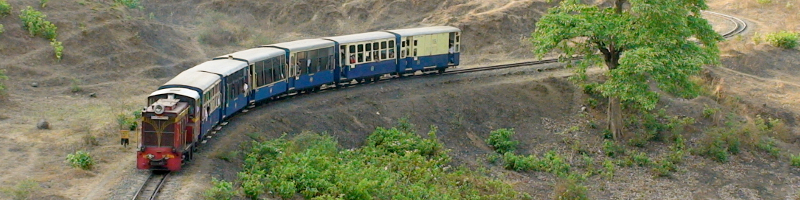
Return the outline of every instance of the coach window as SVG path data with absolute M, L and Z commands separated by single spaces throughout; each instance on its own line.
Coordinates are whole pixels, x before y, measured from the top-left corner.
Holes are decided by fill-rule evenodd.
M 299 70 L 298 74 L 306 74 L 307 72 L 307 68 L 305 63 L 307 58 L 306 52 L 298 52 L 296 55 L 296 62 L 295 60 L 296 69 Z
M 371 43 L 367 43 L 366 46 L 365 52 L 366 56 L 365 62 L 370 62 L 372 59 L 372 55 L 371 57 L 372 51 L 372 45 Z
M 347 55 L 349 56 L 349 64 L 353 64 L 356 63 L 356 45 L 349 45 L 349 50 Z
M 315 62 L 317 57 L 318 57 L 317 50 L 311 50 L 307 52 L 308 55 L 306 60 L 305 61 L 304 66 L 306 67 L 309 74 L 318 72 L 317 71 L 318 64 L 319 63 Z
M 346 57 L 347 59 L 346 54 L 346 46 L 340 46 L 340 63 L 338 64 L 343 65 L 345 64 Z
M 364 49 L 364 45 L 362 44 L 358 44 L 357 51 L 357 63 L 365 62 L 364 61 L 364 54 L 363 56 Z

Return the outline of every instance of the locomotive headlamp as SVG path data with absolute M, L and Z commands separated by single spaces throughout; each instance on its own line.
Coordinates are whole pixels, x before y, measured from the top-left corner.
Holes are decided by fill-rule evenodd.
M 157 114 L 162 114 L 164 111 L 164 107 L 162 105 L 158 105 L 158 104 L 154 106 L 154 112 Z
M 154 157 L 154 155 L 152 154 L 148 154 L 145 156 L 149 159 L 153 159 Z

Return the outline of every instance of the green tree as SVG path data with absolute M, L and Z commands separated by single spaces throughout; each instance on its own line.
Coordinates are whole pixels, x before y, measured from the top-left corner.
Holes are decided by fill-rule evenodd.
M 719 63 L 719 51 L 716 43 L 723 39 L 701 15 L 701 10 L 708 8 L 704 0 L 610 0 L 609 4 L 588 5 L 576 0 L 564 0 L 556 7 L 552 8 L 536 24 L 536 29 L 532 34 L 533 52 L 540 58 L 552 50 L 560 50 L 560 58 L 576 71 L 580 80 L 586 80 L 586 68 L 604 63 L 607 69 L 604 82 L 597 88 L 608 100 L 608 127 L 615 139 L 620 139 L 623 127 L 621 102 L 633 108 L 651 110 L 655 107 L 659 97 L 655 91 L 650 90 L 650 84 L 654 83 L 660 90 L 685 97 L 697 96 L 700 88 L 689 78 L 701 71 L 702 65 Z M 570 58 L 575 58 L 583 56 L 582 60 L 573 62 Z

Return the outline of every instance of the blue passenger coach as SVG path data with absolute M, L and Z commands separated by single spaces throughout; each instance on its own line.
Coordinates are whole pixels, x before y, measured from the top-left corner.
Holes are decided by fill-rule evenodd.
M 323 84 L 331 84 L 339 80 L 338 74 L 334 73 L 335 68 L 335 55 L 334 42 L 320 39 L 306 39 L 296 41 L 260 46 L 270 48 L 281 49 L 285 51 L 286 59 L 289 61 L 288 68 L 289 77 L 288 82 L 289 92 L 294 91 L 303 91 L 318 90 Z
M 222 111 L 222 120 L 242 109 L 249 104 L 250 100 L 248 81 L 249 83 L 249 67 L 246 62 L 244 62 L 232 59 L 221 59 L 219 60 L 213 60 L 205 62 L 190 69 L 191 70 L 206 72 L 218 75 L 222 81 L 222 99 L 221 103 Z
M 393 74 L 397 72 L 397 63 L 395 51 L 396 38 L 393 34 L 385 32 L 371 32 L 323 38 L 324 39 L 334 41 L 339 52 L 339 65 L 341 77 L 346 81 L 355 80 L 362 81 L 376 79 L 385 74 Z
M 460 53 L 460 29 L 449 26 L 436 26 L 430 27 L 403 29 L 385 31 L 395 35 L 396 39 L 400 41 L 398 58 L 398 71 L 401 75 L 407 73 L 413 73 L 417 71 L 428 71 L 437 70 L 442 73 L 447 67 L 459 65 Z
M 193 124 L 192 129 L 198 140 L 222 119 L 220 106 L 221 102 L 221 79 L 215 74 L 200 71 L 188 70 L 181 73 L 163 85 L 148 98 L 148 103 L 151 104 L 160 99 L 167 99 L 168 94 L 177 94 L 176 98 L 189 104 L 189 116 Z
M 254 48 L 237 52 L 216 58 L 213 60 L 226 59 L 233 59 L 245 62 L 249 65 L 251 77 L 250 82 L 252 99 L 251 100 L 255 102 L 260 101 L 278 96 L 287 92 L 288 88 L 288 82 L 287 78 L 288 71 L 285 51 L 281 49 L 271 48 Z

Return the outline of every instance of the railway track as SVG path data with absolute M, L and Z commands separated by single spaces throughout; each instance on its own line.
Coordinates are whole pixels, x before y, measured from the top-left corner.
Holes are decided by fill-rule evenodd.
M 131 200 L 154 200 L 158 195 L 162 187 L 168 178 L 170 174 L 169 172 L 159 172 L 153 171 L 155 172 L 151 172 L 144 184 L 139 188 Z
M 558 59 L 544 59 L 546 60 L 529 61 L 480 67 L 457 69 L 452 69 L 439 73 L 427 73 L 415 76 L 416 77 L 443 74 L 458 74 L 505 69 L 520 67 L 532 66 L 555 63 L 559 61 Z M 152 172 L 149 176 L 145 183 L 141 186 L 132 199 L 135 200 L 143 199 L 154 200 L 165 182 L 171 173 L 166 173 Z M 722 16 L 735 25 L 733 29 L 720 34 L 725 38 L 729 38 L 742 33 L 747 30 L 748 27 L 746 22 L 738 18 L 729 15 L 708 11 L 703 11 L 707 13 Z M 536 71 L 543 71 L 561 68 L 563 66 L 549 66 L 547 67 L 537 68 Z M 301 93 L 297 92 L 292 95 L 288 95 L 274 99 L 272 100 L 279 100 Z M 382 81 L 394 79 L 397 77 L 390 78 L 380 78 L 374 81 Z M 322 90 L 338 89 L 341 87 L 323 87 Z M 349 84 L 341 85 L 345 88 L 361 84 L 357 83 L 355 84 Z M 577 57 L 573 59 L 581 59 Z
M 746 22 L 744 20 L 728 15 L 720 13 L 709 11 L 702 11 L 705 13 L 720 16 L 727 19 L 729 21 L 735 25 L 734 28 L 733 28 L 726 32 L 721 34 L 724 38 L 730 38 L 736 35 L 738 35 L 742 33 L 747 30 L 748 26 Z

